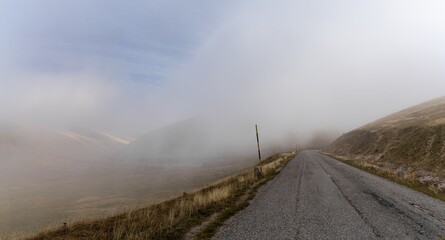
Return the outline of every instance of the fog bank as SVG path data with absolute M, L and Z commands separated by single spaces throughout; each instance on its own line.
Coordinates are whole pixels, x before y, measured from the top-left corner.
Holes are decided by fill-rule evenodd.
M 344 132 L 395 111 L 445 94 L 445 50 L 444 3 L 440 1 L 335 1 L 230 1 L 223 3 L 192 1 L 186 4 L 175 1 L 123 2 L 80 1 L 61 3 L 50 1 L 2 3 L 1 40 L 0 116 L 2 122 L 65 129 L 77 126 L 114 132 L 119 135 L 137 138 L 157 129 L 189 119 L 200 119 L 202 128 L 219 130 L 202 137 L 222 140 L 216 145 L 230 152 L 234 138 L 237 148 L 254 148 L 254 124 L 259 123 L 263 143 L 270 146 L 284 144 L 295 138 L 290 145 L 310 139 L 313 134 L 320 131 Z M 214 148 L 201 139 L 203 152 Z

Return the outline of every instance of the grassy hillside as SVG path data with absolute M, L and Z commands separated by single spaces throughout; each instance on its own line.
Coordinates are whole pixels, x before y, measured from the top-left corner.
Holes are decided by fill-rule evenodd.
M 127 212 L 102 219 L 91 221 L 81 221 L 70 223 L 55 229 L 44 231 L 28 239 L 32 240 L 49 239 L 172 239 L 209 239 L 218 228 L 227 218 L 248 205 L 248 201 L 253 197 L 257 188 L 275 176 L 289 160 L 294 157 L 295 153 L 273 155 L 258 165 L 263 169 L 263 176 L 259 178 L 255 176 L 252 168 L 229 177 L 224 178 L 198 190 L 185 193 L 181 196 L 161 203 Z
M 422 168 L 429 171 L 440 172 L 445 170 L 445 98 L 440 98 L 435 100 L 416 106 L 394 114 L 369 124 L 343 135 L 332 144 L 328 150 L 335 154 L 373 161 L 377 161 L 401 164 L 408 166 Z
M 394 169 L 396 174 L 402 175 L 407 174 L 413 174 L 417 175 L 420 182 L 428 183 L 437 189 L 445 189 L 445 182 L 441 179 L 445 179 L 445 96 L 407 109 L 391 115 L 366 125 L 341 136 L 326 150 L 336 155 L 349 159 L 366 162 L 381 167 Z

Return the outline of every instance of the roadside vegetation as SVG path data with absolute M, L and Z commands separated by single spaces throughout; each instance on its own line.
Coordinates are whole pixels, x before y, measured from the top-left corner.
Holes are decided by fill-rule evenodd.
M 262 168 L 262 176 L 259 177 L 255 175 L 253 168 L 244 171 L 232 176 L 225 178 L 193 192 L 183 193 L 183 195 L 167 201 L 147 207 L 134 210 L 102 219 L 91 221 L 80 221 L 67 224 L 55 229 L 43 231 L 26 239 L 31 240 L 60 239 L 60 240 L 83 239 L 196 239 L 210 239 L 221 225 L 232 215 L 246 207 L 254 196 L 257 189 L 280 172 L 280 171 L 296 154 L 296 152 L 273 155 L 256 166 Z
M 348 164 L 407 186 L 436 198 L 445 200 L 445 96 L 398 112 L 342 135 L 325 150 L 333 154 L 335 158 Z
M 327 148 L 327 152 L 334 154 L 350 164 L 408 186 L 437 198 L 444 199 L 445 185 L 445 96 L 398 112 L 366 125 L 343 135 Z
M 422 170 L 416 170 L 412 168 L 398 167 L 391 165 L 386 165 L 379 163 L 373 163 L 368 161 L 360 160 L 353 160 L 346 158 L 327 153 L 323 153 L 342 162 L 352 166 L 387 179 L 393 181 L 411 188 L 415 190 L 426 194 L 432 197 L 445 201 L 445 188 L 441 184 L 440 178 L 436 176 L 432 175 L 427 176 L 423 176 Z

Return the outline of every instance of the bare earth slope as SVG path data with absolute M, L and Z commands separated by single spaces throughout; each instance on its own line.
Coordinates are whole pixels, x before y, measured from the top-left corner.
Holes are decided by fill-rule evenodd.
M 445 96 L 413 107 L 391 115 L 376 121 L 343 135 L 334 142 L 328 149 L 329 152 L 354 159 L 366 160 L 374 162 L 380 162 L 422 169 L 442 175 L 445 168 Z

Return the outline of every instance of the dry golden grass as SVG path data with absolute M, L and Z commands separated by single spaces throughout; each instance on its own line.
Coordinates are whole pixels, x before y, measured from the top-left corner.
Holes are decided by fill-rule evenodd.
M 413 107 L 391 115 L 366 125 L 343 135 L 326 150 L 337 155 L 346 156 L 353 158 L 360 158 L 364 160 L 374 160 L 401 166 L 422 169 L 437 174 L 445 174 L 445 96 Z
M 278 157 L 274 156 L 260 164 L 263 172 L 264 178 L 256 178 L 252 169 L 247 170 L 233 176 L 227 177 L 201 189 L 192 192 L 186 193 L 179 197 L 157 204 L 144 208 L 132 210 L 125 213 L 98 220 L 90 221 L 78 221 L 73 223 L 69 223 L 66 227 L 43 231 L 34 236 L 26 238 L 30 240 L 40 240 L 53 239 L 57 240 L 86 239 L 159 239 L 180 239 L 192 228 L 200 224 L 213 214 L 224 210 L 231 207 L 239 198 L 249 192 L 252 187 L 276 174 L 295 154 L 289 154 Z
M 419 181 L 419 176 L 417 172 L 413 171 L 407 171 L 403 173 L 398 173 L 397 169 L 385 167 L 381 167 L 377 165 L 364 161 L 357 160 L 353 160 L 331 154 L 325 153 L 327 155 L 345 163 L 354 167 L 364 170 L 368 172 L 385 178 L 398 183 L 409 187 L 417 191 L 422 192 L 432 197 L 445 201 L 445 192 L 440 192 L 437 187 L 434 183 L 423 183 Z
M 0 234 L 0 240 L 8 240 L 21 239 L 25 238 L 25 234 L 21 233 L 4 233 Z

